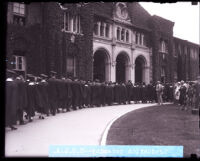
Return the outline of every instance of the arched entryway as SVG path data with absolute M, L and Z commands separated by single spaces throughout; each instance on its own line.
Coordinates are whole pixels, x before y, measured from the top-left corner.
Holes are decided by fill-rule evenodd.
M 138 56 L 135 61 L 135 83 L 141 83 L 146 82 L 145 79 L 145 70 L 146 62 L 144 57 L 142 56 Z
M 121 53 L 117 56 L 116 61 L 116 82 L 124 82 L 128 81 L 129 75 L 129 70 L 128 66 L 129 62 L 129 58 L 127 54 L 125 53 Z
M 109 59 L 108 52 L 106 50 L 102 49 L 98 49 L 94 54 L 93 61 L 94 59 L 93 64 L 93 80 L 98 79 L 102 82 L 104 81 L 108 81 L 109 80 L 108 76 L 109 70 Z

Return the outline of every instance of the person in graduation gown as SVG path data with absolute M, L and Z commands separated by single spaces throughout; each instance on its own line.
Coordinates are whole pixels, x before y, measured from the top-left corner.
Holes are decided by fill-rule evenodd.
M 41 119 L 44 119 L 44 115 L 50 116 L 49 115 L 49 108 L 48 93 L 48 82 L 46 80 L 48 76 L 44 74 L 41 74 L 40 77 L 42 79 L 39 79 L 40 81 L 37 86 L 38 91 L 37 89 L 38 94 L 36 95 L 40 96 L 37 98 L 41 99 L 39 101 L 39 109 L 38 113 L 39 112 L 42 114 L 38 117 Z
M 85 85 L 86 94 L 85 101 L 84 99 L 85 106 L 90 107 L 91 101 L 91 90 L 90 83 L 89 82 L 91 81 L 87 81 L 86 83 L 85 81 L 84 87 Z
M 95 84 L 95 105 L 98 107 L 100 107 L 101 103 L 101 84 L 98 79 L 96 79 Z
M 14 125 L 16 124 L 17 118 L 17 113 L 18 95 L 17 84 L 14 80 L 16 76 L 16 74 L 15 72 L 11 70 L 7 70 L 6 73 L 6 91 L 5 89 L 6 95 L 6 99 L 5 106 L 6 104 L 5 111 L 5 115 L 6 113 L 5 120 L 5 125 L 11 128 L 11 130 L 15 130 L 17 129 Z
M 133 84 L 132 83 L 130 79 L 126 84 L 127 94 L 127 101 L 129 105 L 131 103 L 132 89 Z
M 90 84 L 91 90 L 91 107 L 94 107 L 95 105 L 95 91 L 96 93 L 95 88 L 95 82 L 93 81 L 92 80 Z
M 23 114 L 27 105 L 27 87 L 24 79 L 22 75 L 18 75 L 20 76 L 17 76 L 16 81 L 18 89 L 19 94 L 18 97 L 18 101 L 17 112 L 18 120 L 20 121 L 20 125 L 24 125 L 25 123 L 23 119 Z
M 72 101 L 73 109 L 76 110 L 79 108 L 80 104 L 80 91 L 81 93 L 80 84 L 78 78 L 75 78 L 72 84 L 72 89 L 73 97 Z
M 105 90 L 106 102 L 107 105 L 110 106 L 113 104 L 114 96 L 114 88 L 111 81 L 110 82 L 106 84 Z
M 101 103 L 102 106 L 105 106 L 106 102 L 106 94 L 105 87 L 106 89 L 106 84 L 107 83 L 103 82 L 101 84 L 101 88 L 100 86 L 101 90 L 100 94 L 101 93 L 100 95 Z
M 50 107 L 50 111 L 53 116 L 57 115 L 56 114 L 57 104 L 57 94 L 58 96 L 57 91 L 56 83 L 57 85 L 56 78 L 56 73 L 55 71 L 51 71 L 50 74 L 51 74 L 49 79 L 48 80 L 48 98 Z
M 66 87 L 66 95 L 65 102 L 67 110 L 68 111 L 70 111 L 72 104 L 72 99 L 73 95 L 72 90 L 72 82 L 71 78 L 67 78 L 65 79 L 66 85 L 65 83 Z
M 38 104 L 37 105 L 36 90 L 35 76 L 31 75 L 32 74 L 27 74 L 27 78 L 28 77 L 30 81 L 28 82 L 27 83 L 27 105 L 26 110 L 29 122 L 32 122 L 33 120 L 33 118 L 35 115 L 36 108 Z
M 117 81 L 114 88 L 114 92 L 115 98 L 116 103 L 121 104 L 121 96 L 120 98 L 121 93 L 120 92 L 121 86 Z
M 121 83 L 120 86 L 120 99 L 121 101 L 120 102 L 124 104 L 126 104 L 127 96 L 127 91 L 125 83 Z

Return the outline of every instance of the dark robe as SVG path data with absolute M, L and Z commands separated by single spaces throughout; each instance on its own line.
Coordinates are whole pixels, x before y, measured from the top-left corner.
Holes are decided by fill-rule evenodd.
M 78 81 L 73 81 L 72 86 L 72 94 L 73 92 L 72 105 L 75 110 L 77 106 L 78 108 L 80 105 L 80 91 L 81 93 L 80 85 Z
M 58 96 L 57 91 L 56 83 L 57 85 L 57 83 L 55 78 L 50 78 L 48 81 L 48 96 L 50 108 L 52 114 L 54 115 L 56 114 L 57 102 L 57 94 Z
M 127 100 L 125 100 L 129 103 L 130 103 L 132 94 L 132 83 L 128 82 L 126 85 L 127 95 Z
M 72 80 L 71 79 L 67 79 L 65 80 L 66 84 L 65 82 L 66 88 L 65 87 L 66 91 L 66 93 L 65 104 L 68 111 L 70 107 L 71 109 L 72 101 L 73 94 L 72 91 Z
M 84 102 L 86 106 L 90 106 L 91 104 L 91 89 L 90 84 L 85 84 L 84 87 L 85 85 L 86 94 L 85 101 Z
M 39 102 L 38 112 L 45 114 L 48 114 L 49 108 L 48 93 L 47 89 L 48 87 L 48 82 L 40 82 L 37 86 L 37 93 L 39 94 L 37 94 L 39 97 L 38 96 Z
M 36 90 L 36 85 L 32 82 L 30 82 L 27 86 L 27 97 L 28 103 L 26 109 L 27 114 L 30 118 L 31 117 L 35 116 L 35 112 L 38 102 L 37 103 L 36 93 L 37 95 Z
M 111 85 L 106 85 L 105 88 L 105 94 L 106 104 L 110 105 L 108 106 L 112 105 L 114 98 L 114 87 Z
M 5 110 L 6 114 L 6 126 L 11 126 L 15 124 L 16 124 L 17 118 L 17 109 L 18 99 L 17 95 L 18 97 L 17 83 L 14 81 L 6 81 L 6 104 L 5 102 L 6 108 Z

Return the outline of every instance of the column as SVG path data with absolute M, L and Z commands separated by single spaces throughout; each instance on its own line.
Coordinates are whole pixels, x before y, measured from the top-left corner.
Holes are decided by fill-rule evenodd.
M 111 65 L 111 79 L 109 79 L 113 82 L 117 81 L 116 80 L 116 61 L 113 61 Z
M 115 37 L 114 36 L 114 35 L 112 31 L 112 26 L 113 25 L 109 24 L 109 38 Z
M 126 67 L 126 76 L 125 74 L 126 78 L 126 82 L 129 80 L 131 80 L 131 69 L 132 65 L 131 64 L 127 64 Z
M 105 74 L 105 81 L 111 81 L 111 63 L 110 62 L 106 62 L 105 65 L 105 71 L 106 69 Z
M 150 83 L 150 67 L 149 66 L 145 66 L 143 70 L 144 71 L 143 74 L 144 78 L 143 76 L 143 80 L 145 80 L 145 83 L 148 84 Z
M 130 78 L 133 84 L 135 83 L 135 64 L 132 64 L 130 70 L 130 77 L 132 78 Z

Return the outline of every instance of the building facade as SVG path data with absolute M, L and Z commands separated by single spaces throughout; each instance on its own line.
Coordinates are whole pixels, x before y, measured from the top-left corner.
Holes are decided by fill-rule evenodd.
M 195 80 L 199 73 L 199 45 L 173 37 L 173 29 L 174 23 L 158 16 L 152 16 L 136 2 L 109 2 L 81 3 L 77 4 L 73 3 L 68 3 L 62 4 L 54 2 L 38 2 L 25 4 L 21 3 L 9 2 L 7 12 L 7 50 L 6 56 L 7 68 L 16 70 L 16 71 L 25 75 L 29 73 L 36 75 L 43 73 L 48 75 L 51 70 L 57 71 L 58 76 L 69 76 L 76 77 L 87 80 L 89 79 L 93 80 L 98 79 L 102 81 L 125 82 L 131 79 L 133 83 L 140 83 L 145 82 L 147 85 L 151 81 L 173 82 L 177 80 Z

